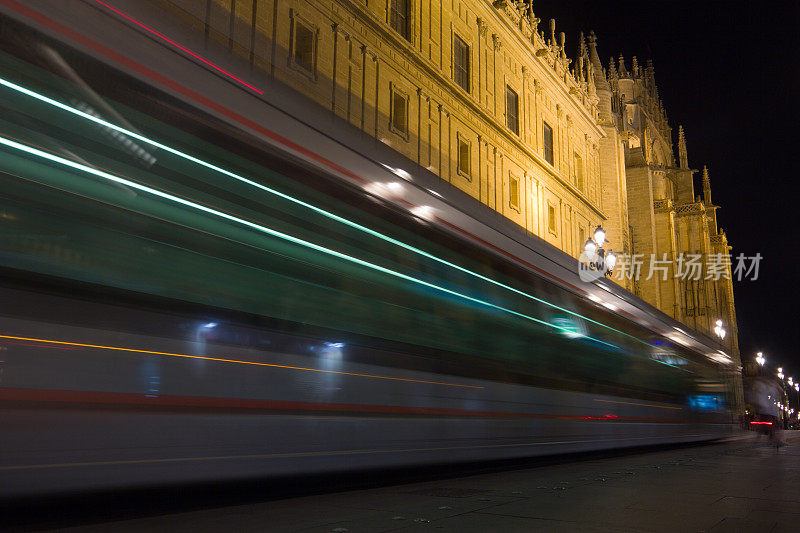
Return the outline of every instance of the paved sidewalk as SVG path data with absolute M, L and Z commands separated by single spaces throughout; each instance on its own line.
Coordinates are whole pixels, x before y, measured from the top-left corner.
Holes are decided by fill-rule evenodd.
M 800 434 L 790 432 L 788 445 L 776 453 L 776 449 L 751 437 L 727 443 L 599 459 L 414 484 L 320 495 L 101 524 L 79 529 L 83 531 L 243 531 L 323 533 L 332 532 L 440 531 L 444 532 L 621 531 L 800 532 Z

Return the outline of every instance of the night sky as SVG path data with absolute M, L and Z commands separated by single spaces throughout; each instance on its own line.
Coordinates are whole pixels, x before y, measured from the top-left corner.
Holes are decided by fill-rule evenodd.
M 533 0 L 534 11 L 547 34 L 550 18 L 556 18 L 556 32 L 565 31 L 569 56 L 575 58 L 579 31 L 595 30 L 601 62 L 607 68 L 609 57 L 625 56 L 628 70 L 635 54 L 643 67 L 648 58 L 653 60 L 657 85 L 673 130 L 673 141 L 676 151 L 678 124 L 685 127 L 690 168 L 699 169 L 708 164 L 714 203 L 722 207 L 717 212 L 720 227 L 726 230 L 734 258 L 740 253 L 751 256 L 760 251 L 762 257 L 758 281 L 733 279 L 741 351 L 743 360 L 762 350 L 772 367 L 783 366 L 788 375 L 800 378 L 800 319 L 798 295 L 800 232 L 798 172 L 798 113 L 800 41 L 800 2 L 691 1 L 643 0 L 632 1 L 562 0 Z M 697 173 L 695 194 L 702 194 Z

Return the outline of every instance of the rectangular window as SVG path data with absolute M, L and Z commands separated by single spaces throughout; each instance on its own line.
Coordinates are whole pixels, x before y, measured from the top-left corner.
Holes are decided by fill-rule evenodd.
M 578 153 L 574 153 L 574 181 L 575 185 L 579 190 L 583 191 L 584 187 L 584 183 L 583 168 L 582 159 Z
M 552 204 L 548 204 L 548 228 L 551 233 L 557 234 L 556 215 L 556 208 Z
M 471 177 L 471 150 L 470 143 L 459 136 L 458 141 L 458 172 L 467 177 Z
M 509 206 L 515 210 L 519 210 L 520 198 L 519 184 L 519 180 L 514 176 L 510 174 L 509 185 Z
M 393 89 L 392 92 L 391 108 L 390 112 L 391 118 L 391 129 L 400 134 L 406 136 L 408 132 L 408 109 L 406 96 L 399 92 Z
M 543 154 L 546 161 L 553 165 L 554 163 L 553 138 L 553 131 L 549 124 L 543 121 Z
M 314 73 L 315 32 L 308 26 L 295 18 L 294 31 L 294 50 L 293 57 L 295 64 L 310 73 Z
M 453 39 L 453 69 L 454 81 L 469 94 L 470 90 L 469 47 L 461 38 L 454 34 Z
M 407 40 L 411 42 L 410 17 L 411 0 L 391 0 L 390 11 L 390 23 L 391 27 Z
M 513 132 L 518 135 L 519 134 L 518 101 L 518 95 L 511 87 L 507 86 L 506 95 L 506 109 L 507 127 Z

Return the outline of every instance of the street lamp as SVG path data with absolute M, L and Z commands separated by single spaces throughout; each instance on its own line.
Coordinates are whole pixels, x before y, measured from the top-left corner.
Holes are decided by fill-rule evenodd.
M 759 365 L 763 367 L 766 361 L 766 360 L 763 355 L 762 352 L 758 352 L 756 357 L 756 361 Z
M 721 340 L 724 340 L 725 337 L 727 332 L 726 331 L 723 327 L 723 325 L 722 320 L 717 320 L 715 324 L 715 326 L 714 331 L 716 335 L 720 337 Z
M 616 264 L 616 255 L 610 248 L 606 251 L 603 246 L 606 241 L 606 232 L 599 224 L 594 231 L 592 237 L 588 238 L 584 245 L 584 250 L 588 264 L 591 268 L 600 271 L 604 271 L 605 276 L 610 276 Z
M 796 383 L 794 383 L 793 387 L 796 392 L 796 400 L 798 408 L 799 411 L 800 409 L 800 384 Z M 798 412 L 798 420 L 800 420 L 800 412 Z

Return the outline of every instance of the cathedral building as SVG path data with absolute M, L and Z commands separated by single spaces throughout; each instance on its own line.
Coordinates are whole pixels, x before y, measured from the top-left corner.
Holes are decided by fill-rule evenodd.
M 188 25 L 274 82 L 290 87 L 358 130 L 404 155 L 408 160 L 468 194 L 555 247 L 578 258 L 595 227 L 602 225 L 620 261 L 612 280 L 690 328 L 711 335 L 718 319 L 728 332 L 724 347 L 739 361 L 730 264 L 713 261 L 718 275 L 709 277 L 712 261 L 731 253 L 724 233 L 717 226 L 708 171 L 702 170 L 703 197 L 694 195 L 694 170 L 689 167 L 684 131 L 678 130 L 678 158 L 674 156 L 673 135 L 656 87 L 653 65 L 614 59 L 604 69 L 594 34 L 578 37 L 570 46 L 553 19 L 543 24 L 528 2 L 473 0 L 152 0 Z M 575 57 L 568 57 L 567 48 L 577 50 Z
M 716 209 L 711 200 L 710 177 L 706 166 L 702 171 L 703 196 L 695 196 L 694 177 L 697 171 L 689 167 L 685 133 L 681 126 L 678 130 L 678 159 L 673 155 L 672 132 L 658 94 L 652 62 L 641 68 L 635 56 L 628 71 L 624 58 L 620 56 L 618 64 L 612 57 L 606 76 L 610 92 L 616 131 L 623 137 L 627 191 L 629 234 L 623 234 L 625 245 L 630 247 L 627 257 L 641 260 L 640 265 L 628 260 L 628 272 L 618 271 L 617 277 L 631 280 L 626 287 L 652 305 L 693 329 L 713 336 L 715 326 L 719 320 L 731 334 L 724 342 L 730 352 L 738 354 L 738 344 L 733 296 L 730 250 L 725 233 L 717 226 Z

